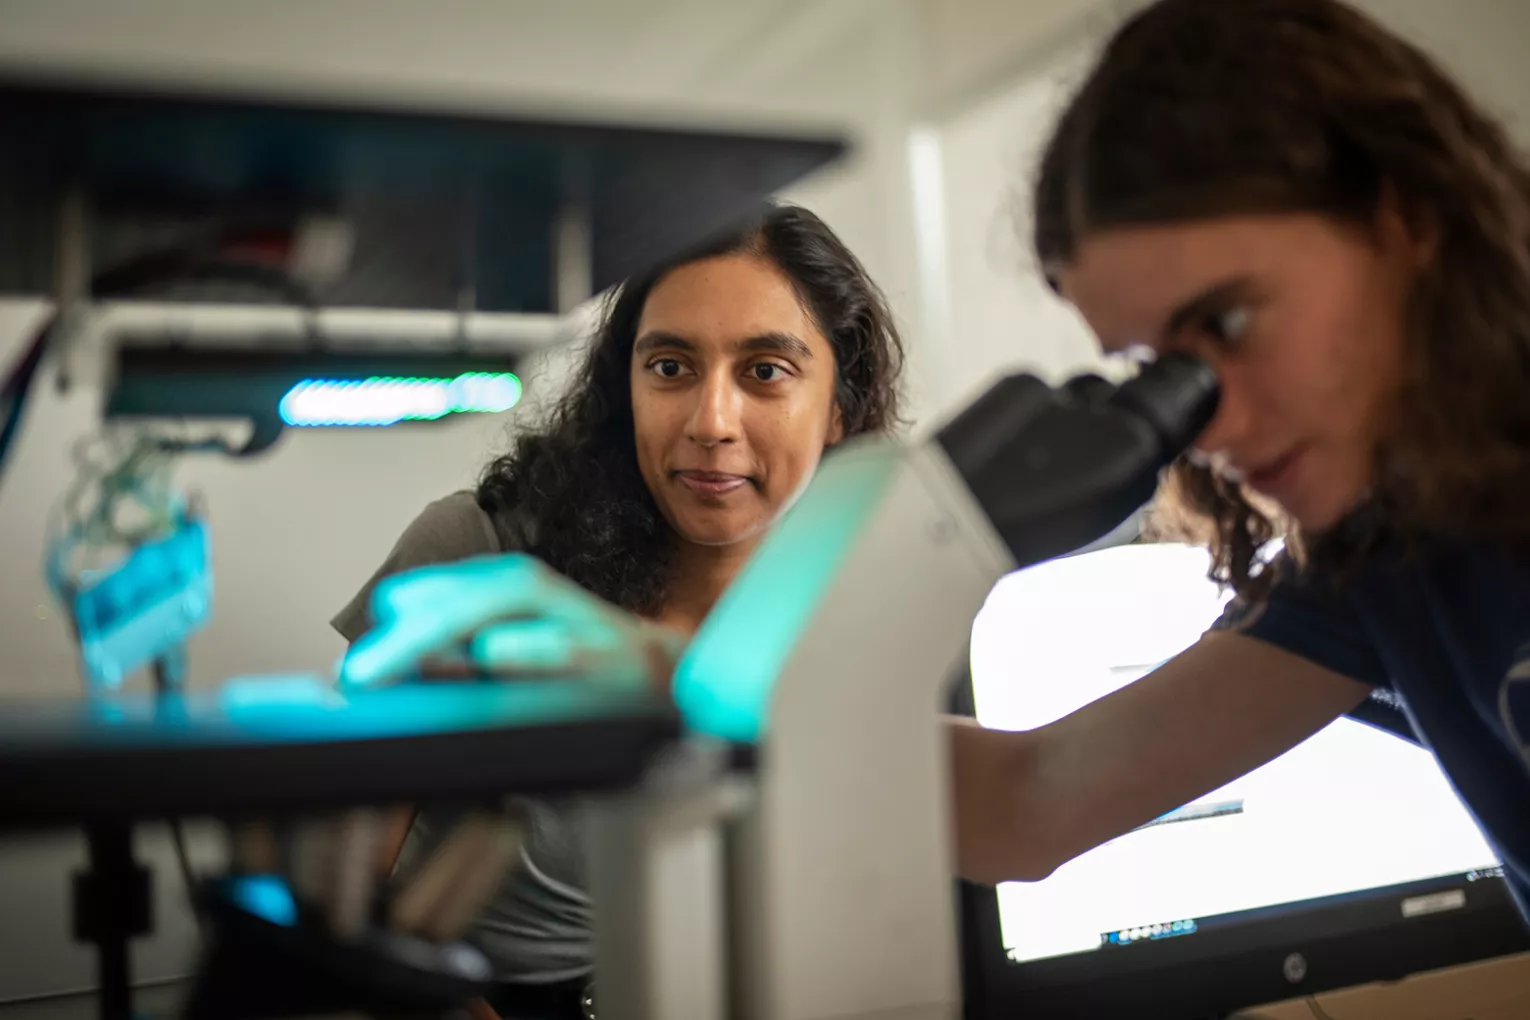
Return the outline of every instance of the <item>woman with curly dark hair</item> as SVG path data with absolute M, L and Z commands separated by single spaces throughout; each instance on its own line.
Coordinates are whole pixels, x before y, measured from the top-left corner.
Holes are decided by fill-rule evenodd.
M 512 542 L 598 596 L 641 617 L 669 619 L 691 631 L 755 542 L 810 478 L 823 450 L 849 436 L 890 431 L 897 423 L 902 347 L 884 298 L 856 259 L 815 215 L 798 207 L 772 210 L 758 226 L 626 284 L 614 299 L 574 389 L 556 409 L 546 430 L 528 436 L 490 466 L 476 494 L 481 509 L 520 533 Z
M 666 659 L 700 623 L 766 532 L 808 484 L 825 450 L 848 437 L 896 428 L 903 349 L 884 297 L 857 260 L 820 219 L 802 208 L 772 207 L 754 225 L 630 280 L 616 292 L 579 372 L 546 423 L 489 466 L 475 492 L 452 495 L 429 506 L 403 535 L 380 569 L 333 623 L 353 643 L 370 628 L 374 589 L 381 579 L 408 569 L 508 552 L 527 555 L 484 561 L 488 568 L 526 577 L 567 609 L 550 641 L 537 642 L 525 621 L 488 641 L 514 640 L 519 660 L 561 669 L 598 646 L 627 647 L 588 637 L 591 612 L 616 635 L 640 631 L 660 643 Z M 566 1013 L 591 965 L 589 902 L 585 894 L 580 834 L 561 806 L 530 805 L 531 829 L 521 863 L 473 932 L 503 981 L 519 985 L 523 1003 L 537 985 Z M 398 656 L 369 639 L 356 645 L 346 667 L 351 679 L 367 674 L 369 662 Z M 413 835 L 425 845 L 447 824 L 426 812 L 414 820 Z M 443 634 L 415 632 L 423 650 Z M 491 583 L 517 583 L 502 574 Z

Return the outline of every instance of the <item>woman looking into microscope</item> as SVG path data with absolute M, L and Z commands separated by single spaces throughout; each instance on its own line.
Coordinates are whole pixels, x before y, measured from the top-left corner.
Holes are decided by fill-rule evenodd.
M 953 727 L 959 848 L 963 873 L 987 881 L 1042 878 L 1068 859 L 1264 764 L 1380 691 L 1435 755 L 1498 853 L 1522 912 L 1530 907 L 1530 557 L 1530 170 L 1504 133 L 1426 54 L 1337 0 L 1161 0 L 1122 26 L 1058 123 L 1042 159 L 1035 199 L 1035 249 L 1055 290 L 1080 311 L 1107 353 L 1191 351 L 1215 368 L 1223 391 L 1215 419 L 1172 471 L 1160 500 L 1213 552 L 1214 575 L 1237 593 L 1229 611 L 1203 639 L 1157 671 L 1053 724 L 1025 734 Z M 1265 564 L 1262 548 L 1284 535 L 1285 553 Z

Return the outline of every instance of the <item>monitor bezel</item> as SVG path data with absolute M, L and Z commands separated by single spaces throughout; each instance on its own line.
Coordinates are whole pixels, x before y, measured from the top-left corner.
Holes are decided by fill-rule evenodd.
M 1502 878 L 1452 876 L 1206 919 L 1220 930 L 1212 952 L 1204 933 L 1109 950 L 1019 963 L 1010 960 L 1003 947 L 996 888 L 958 882 L 957 894 L 965 1018 L 975 1020 L 1023 1015 L 1030 1020 L 1125 1020 L 1151 1014 L 1156 1020 L 1199 1020 L 1265 1004 L 1530 951 L 1530 935 Z M 1422 895 L 1456 888 L 1465 896 L 1461 907 L 1404 919 L 1401 903 Z M 952 690 L 951 711 L 976 717 L 970 670 L 964 670 Z

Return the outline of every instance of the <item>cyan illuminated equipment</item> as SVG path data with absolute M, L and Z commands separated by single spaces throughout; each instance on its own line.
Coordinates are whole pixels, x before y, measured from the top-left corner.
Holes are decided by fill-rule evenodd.
M 129 673 L 157 662 L 179 664 L 185 643 L 210 620 L 213 604 L 210 536 L 204 519 L 182 511 L 162 537 L 139 545 L 110 569 L 82 575 L 71 569 L 70 557 L 80 543 L 77 535 L 67 534 L 51 546 L 45 570 L 49 584 L 75 630 L 88 692 L 98 694 L 118 688 Z M 166 681 L 180 684 L 181 677 L 166 677 Z
M 254 425 L 250 441 L 241 453 L 258 453 L 271 445 L 285 427 L 370 427 L 438 421 L 459 414 L 496 413 L 512 409 L 522 397 L 522 384 L 512 368 L 516 360 L 504 353 L 459 353 L 448 350 L 384 353 L 366 350 L 285 350 L 277 348 L 209 346 L 197 348 L 142 341 L 126 336 L 117 338 L 103 412 L 106 419 L 241 419 Z

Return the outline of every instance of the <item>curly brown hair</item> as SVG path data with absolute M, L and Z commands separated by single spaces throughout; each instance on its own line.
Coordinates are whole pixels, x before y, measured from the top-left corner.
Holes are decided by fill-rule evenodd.
M 896 323 L 882 292 L 853 253 L 819 217 L 804 208 L 785 205 L 767 205 L 753 222 L 657 265 L 621 285 L 607 302 L 604 318 L 569 389 L 542 424 L 487 467 L 477 490 L 477 501 L 517 547 L 536 556 L 598 596 L 639 615 L 652 615 L 662 609 L 668 588 L 674 541 L 637 467 L 629 362 L 643 309 L 651 291 L 667 275 L 681 266 L 724 254 L 749 253 L 770 260 L 793 282 L 801 302 L 832 345 L 837 377 L 835 393 L 846 437 L 895 431 L 902 425 L 899 411 L 904 353 Z
M 1245 489 L 1183 459 L 1172 467 L 1160 496 L 1213 552 L 1212 576 L 1248 599 L 1267 596 L 1273 573 L 1259 568 L 1259 549 L 1282 532 L 1298 561 L 1340 568 L 1353 563 L 1383 538 L 1466 537 L 1522 550 L 1530 543 L 1530 171 L 1499 123 L 1485 113 L 1422 51 L 1338 0 L 1161 0 L 1124 23 L 1062 116 L 1041 160 L 1035 195 L 1034 245 L 1044 267 L 1067 262 L 1085 234 L 1112 228 L 1253 213 L 1319 213 L 1352 223 L 1373 224 L 1384 196 L 1395 197 L 1408 220 L 1435 242 L 1435 256 L 1411 293 L 1405 341 L 1406 379 L 1392 409 L 1368 504 L 1329 534 L 1305 536 L 1250 499 Z

